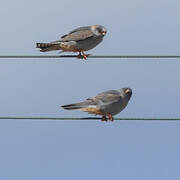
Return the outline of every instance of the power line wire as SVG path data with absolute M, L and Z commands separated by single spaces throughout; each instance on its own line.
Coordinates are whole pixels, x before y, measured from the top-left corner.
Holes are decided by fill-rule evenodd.
M 154 59 L 179 59 L 180 57 L 180 55 L 91 55 L 87 57 L 90 58 L 101 58 L 99 59 L 107 58 L 112 59 L 110 58 L 123 59 Z M 29 59 L 34 58 L 40 59 L 53 58 L 77 58 L 77 55 L 2 55 L 1 54 L 0 59 L 16 59 L 20 58 L 27 59 L 25 58 Z
M 18 117 L 14 116 L 15 117 L 6 116 L 2 117 L 4 116 L 0 117 L 0 120 L 101 120 L 101 118 L 91 117 L 86 117 L 82 118 L 74 117 L 75 118 L 71 117 Z M 156 121 L 180 121 L 180 118 L 114 118 L 114 120 L 128 120 L 132 121 L 130 120 L 141 121 L 147 120 Z
M 146 58 L 150 59 L 155 58 L 161 59 L 166 58 L 166 59 L 177 58 L 175 59 L 180 58 L 180 55 L 91 55 L 87 58 L 119 58 L 117 59 L 123 58 L 121 59 L 132 58 L 136 59 L 139 58 Z M 94 118 L 90 117 L 82 118 L 69 118 L 43 117 L 9 117 L 5 116 L 7 117 L 0 117 L 1 121 L 2 119 L 17 120 L 56 120 L 98 120 L 102 118 Z M 27 58 L 29 59 L 34 58 L 42 59 L 49 58 L 77 58 L 77 56 L 75 55 L 4 55 L 2 56 L 1 54 L 0 58 L 3 59 L 7 58 L 8 59 Z M 174 120 L 179 121 L 180 119 L 180 118 L 115 118 L 115 120 L 157 120 L 174 121 Z

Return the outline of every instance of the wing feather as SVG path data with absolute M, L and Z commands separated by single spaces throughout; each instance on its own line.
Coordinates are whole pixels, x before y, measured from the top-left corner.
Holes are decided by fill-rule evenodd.
M 78 31 L 78 29 L 71 32 L 70 33 L 63 36 L 62 36 L 60 41 L 64 42 L 67 41 L 78 41 L 86 39 L 92 37 L 94 35 L 92 31 L 88 28 L 89 29 L 80 29 L 80 27 Z
M 85 27 L 80 27 L 73 30 L 69 33 L 69 34 L 79 31 L 90 30 L 92 28 L 89 26 L 83 26 Z
M 112 103 L 120 101 L 122 99 L 119 93 L 120 92 L 118 92 L 114 90 L 109 90 L 111 91 L 108 91 L 101 93 L 94 97 L 88 98 L 89 99 L 90 99 L 97 103 L 98 104 L 99 102 L 108 103 Z

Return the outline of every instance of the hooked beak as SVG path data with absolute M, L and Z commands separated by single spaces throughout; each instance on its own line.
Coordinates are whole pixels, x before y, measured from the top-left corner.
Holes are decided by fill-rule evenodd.
M 107 34 L 106 33 L 108 32 L 104 31 L 102 33 L 103 36 Z

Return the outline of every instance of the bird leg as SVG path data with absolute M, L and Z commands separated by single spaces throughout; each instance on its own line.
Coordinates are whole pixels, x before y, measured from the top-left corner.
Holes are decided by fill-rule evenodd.
M 112 115 L 109 113 L 107 113 L 108 119 L 108 120 L 113 121 L 114 120 Z
M 78 53 L 77 58 L 82 59 L 84 58 L 82 54 L 81 53 L 80 51 L 79 54 Z
M 103 115 L 101 121 L 106 121 L 107 123 L 107 120 L 106 115 Z
M 83 57 L 86 61 L 87 57 L 91 54 L 85 54 L 83 50 L 82 53 Z
M 77 57 L 77 58 L 86 60 L 87 58 L 90 54 L 85 54 L 84 51 L 80 51 Z M 82 53 L 82 54 L 81 55 L 81 53 Z

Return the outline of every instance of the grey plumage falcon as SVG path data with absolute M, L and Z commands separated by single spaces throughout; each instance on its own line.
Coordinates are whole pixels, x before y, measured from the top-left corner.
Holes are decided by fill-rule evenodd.
M 85 54 L 84 51 L 87 51 L 97 46 L 103 39 L 107 31 L 105 27 L 100 25 L 92 25 L 94 26 L 90 26 L 80 27 L 74 30 L 67 34 L 62 36 L 60 40 L 48 43 L 38 43 L 37 42 L 36 47 L 41 49 L 39 50 L 42 52 L 58 50 L 61 50 L 61 52 L 78 52 L 78 58 L 82 58 L 86 59 L 88 55 L 89 54 Z
M 100 115 L 102 116 L 102 121 L 107 121 L 107 119 L 108 117 L 108 120 L 113 121 L 113 116 L 117 114 L 123 110 L 127 105 L 130 99 L 132 94 L 132 90 L 129 88 L 122 88 L 118 90 L 111 90 L 103 92 L 94 97 L 89 98 L 82 102 L 78 103 L 65 105 L 61 106 L 63 108 L 67 110 L 72 110 L 79 109 L 85 112 L 87 112 L 91 114 Z

